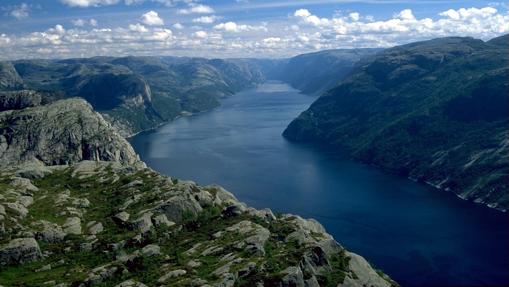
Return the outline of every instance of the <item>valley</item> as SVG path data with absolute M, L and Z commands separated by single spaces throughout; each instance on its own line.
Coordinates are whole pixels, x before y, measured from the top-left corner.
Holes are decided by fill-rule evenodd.
M 316 98 L 302 94 L 282 82 L 269 82 L 253 89 L 242 92 L 223 100 L 219 108 L 195 116 L 180 118 L 153 131 L 144 132 L 129 140 L 144 162 L 161 173 L 192 180 L 204 185 L 217 183 L 234 192 L 239 199 L 257 208 L 270 208 L 275 211 L 293 213 L 316 219 L 348 249 L 362 254 L 375 266 L 385 271 L 403 286 L 422 286 L 500 285 L 509 280 L 506 271 L 509 267 L 509 250 L 506 239 L 509 235 L 507 214 L 473 203 L 460 200 L 452 194 L 381 171 L 375 167 L 360 164 L 348 156 L 347 152 L 321 145 L 292 143 L 281 137 L 281 130 Z M 454 246 L 450 242 L 462 242 Z
M 328 50 L 279 59 L 219 59 L 142 56 L 14 60 L 0 63 L 0 284 L 28 286 L 165 286 L 357 286 L 453 286 L 506 285 L 509 281 L 508 214 L 509 143 L 507 128 L 509 121 L 508 34 L 488 41 L 465 37 L 446 37 L 388 48 Z

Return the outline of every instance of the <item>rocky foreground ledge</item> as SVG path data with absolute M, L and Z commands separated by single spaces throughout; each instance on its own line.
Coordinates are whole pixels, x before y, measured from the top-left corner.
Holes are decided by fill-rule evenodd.
M 277 215 L 268 209 L 256 210 L 240 202 L 229 192 L 218 186 L 201 187 L 192 182 L 169 178 L 147 168 L 130 152 L 133 148 L 81 100 L 67 100 L 43 106 L 0 112 L 0 135 L 4 136 L 0 158 L 3 167 L 0 171 L 0 285 L 7 286 L 269 286 L 398 286 L 388 276 L 372 268 L 365 259 L 347 251 L 328 234 L 318 222 L 287 214 Z M 72 154 L 63 165 L 55 156 L 50 157 L 54 144 L 34 142 L 34 139 L 58 139 L 55 135 L 64 136 L 58 143 L 58 150 Z M 10 165 L 4 163 L 16 153 L 29 156 Z M 6 125 L 6 117 L 21 122 L 29 120 L 30 125 Z M 44 125 L 44 131 L 52 131 L 51 136 L 32 132 L 41 130 L 39 125 Z M 52 115 L 59 116 L 66 114 L 66 121 L 52 120 Z M 28 142 L 24 151 L 12 142 Z M 48 146 L 47 152 L 42 148 L 32 151 L 31 146 Z M 98 152 L 88 152 L 90 142 L 94 142 L 93 149 Z M 96 125 L 90 126 L 83 123 L 84 118 Z M 100 145 L 102 139 L 115 139 L 105 142 Z M 38 119 L 51 120 L 43 123 Z M 75 144 L 65 146 L 69 141 Z

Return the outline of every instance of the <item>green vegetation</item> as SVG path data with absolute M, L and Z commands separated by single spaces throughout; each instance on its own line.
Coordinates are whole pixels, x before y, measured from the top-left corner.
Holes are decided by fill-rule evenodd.
M 60 97 L 82 97 L 92 104 L 93 108 L 111 117 L 109 120 L 115 124 L 125 136 L 144 130 L 156 127 L 162 123 L 173 119 L 185 111 L 195 113 L 211 109 L 219 105 L 219 98 L 231 95 L 235 92 L 261 83 L 264 79 L 262 61 L 238 60 L 212 60 L 193 58 L 184 59 L 168 57 L 125 57 L 121 58 L 98 57 L 86 59 L 51 60 L 21 60 L 10 62 L 0 62 L 0 90 L 30 89 L 50 92 L 44 97 L 57 93 L 61 93 Z
M 284 137 L 299 141 L 318 141 L 350 151 L 353 156 L 365 162 L 385 169 L 456 193 L 467 199 L 483 202 L 499 209 L 506 209 L 509 205 L 508 183 L 509 171 L 509 149 L 507 143 L 507 126 L 509 122 L 509 64 L 507 35 L 488 42 L 467 38 L 445 38 L 410 44 L 388 49 L 376 55 L 337 86 L 315 101 L 310 108 L 291 123 L 284 132 Z
M 39 286 L 53 282 L 63 282 L 73 285 L 89 280 L 93 269 L 96 274 L 110 272 L 93 286 L 113 286 L 128 279 L 133 279 L 153 287 L 168 272 L 185 270 L 185 275 L 170 279 L 173 286 L 188 286 L 192 280 L 202 279 L 211 284 L 222 282 L 223 278 L 218 270 L 225 267 L 225 272 L 242 274 L 236 282 L 236 286 L 251 286 L 257 282 L 264 282 L 268 287 L 280 281 L 288 267 L 298 266 L 311 248 L 294 240 L 287 241 L 287 237 L 300 228 L 295 224 L 296 216 L 281 216 L 277 219 L 269 221 L 245 212 L 234 216 L 223 215 L 224 205 L 206 205 L 199 214 L 184 209 L 181 222 L 171 226 L 151 226 L 149 231 L 140 233 L 128 224 L 118 224 L 111 218 L 121 210 L 128 212 L 133 220 L 148 210 L 153 210 L 154 204 L 172 197 L 171 192 L 178 194 L 187 183 L 180 184 L 178 180 L 169 180 L 148 169 L 132 170 L 119 170 L 111 164 L 89 163 L 81 173 L 73 167 L 63 167 L 42 178 L 33 180 L 33 184 L 39 189 L 33 196 L 34 202 L 28 207 L 29 213 L 19 223 L 23 226 L 34 226 L 33 232 L 42 231 L 42 226 L 32 224 L 43 219 L 61 226 L 72 213 L 81 214 L 81 226 L 84 234 L 67 234 L 62 241 L 49 242 L 38 240 L 41 251 L 46 255 L 42 260 L 22 265 L 1 267 L 0 272 L 0 284 L 7 286 Z M 348 265 L 343 252 L 330 256 L 330 265 L 318 277 L 325 282 L 341 282 L 348 270 Z M 244 239 L 262 233 L 262 229 L 271 234 L 262 245 L 263 251 L 257 253 L 245 248 Z M 105 230 L 92 237 L 87 234 L 88 222 L 101 222 Z M 160 254 L 149 255 L 140 253 L 141 248 L 154 243 L 160 250 Z M 9 174 L 4 174 L 0 179 L 0 192 L 4 194 L 9 188 Z M 207 192 L 211 196 L 218 196 L 219 190 L 210 187 Z M 190 186 L 191 192 L 200 193 L 204 191 L 196 186 Z M 7 242 L 12 238 L 3 234 L 0 242 Z M 312 238 L 323 239 L 323 235 L 311 233 Z M 13 201 L 16 197 L 3 199 Z

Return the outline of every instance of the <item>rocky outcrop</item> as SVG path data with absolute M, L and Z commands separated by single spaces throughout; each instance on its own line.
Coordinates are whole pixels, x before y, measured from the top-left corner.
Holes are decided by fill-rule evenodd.
M 12 64 L 13 63 L 7 62 L 0 62 L 0 90 L 5 90 L 18 89 L 22 87 L 23 85 L 23 81 L 22 79 Z
M 42 99 L 41 94 L 34 91 L 26 90 L 20 91 L 0 92 L 0 112 L 7 110 L 16 110 L 23 109 L 29 107 L 33 107 L 41 105 Z
M 78 286 L 92 286 L 98 284 L 106 286 L 136 286 L 164 284 L 179 284 L 184 286 L 253 286 L 264 284 L 268 286 L 335 286 L 339 284 L 346 286 L 386 286 L 397 285 L 390 278 L 374 270 L 362 257 L 348 252 L 332 238 L 318 222 L 289 214 L 276 216 L 269 210 L 255 210 L 240 202 L 229 192 L 218 186 L 201 187 L 192 182 L 168 178 L 146 168 L 101 161 L 84 161 L 69 165 L 52 167 L 53 171 L 30 181 L 16 180 L 17 168 L 5 168 L 0 173 L 0 182 L 8 182 L 10 187 L 0 188 L 0 203 L 3 229 L 0 239 L 7 246 L 0 249 L 0 259 L 3 264 L 18 265 L 41 259 L 39 274 L 48 280 Z M 15 186 L 25 186 L 24 190 L 38 190 L 31 195 L 31 204 L 26 204 L 24 216 L 20 217 L 19 212 L 9 207 L 15 204 L 22 206 L 18 196 L 9 190 Z M 78 272 L 77 276 L 61 276 L 61 271 L 52 271 L 57 259 L 65 262 L 69 269 L 63 272 Z M 40 251 L 36 241 L 44 242 Z M 22 284 L 24 279 L 19 277 L 15 283 Z M 4 283 L 0 268 L 0 285 Z M 94 258 L 93 264 L 87 263 L 88 258 Z M 85 266 L 77 271 L 72 266 Z M 69 278 L 84 278 L 77 281 Z M 144 277 L 142 282 L 134 281 Z
M 4 246 L 0 247 L 0 265 L 13 265 L 26 263 L 34 261 L 40 259 L 42 256 L 41 251 L 38 244 L 36 240 L 32 238 L 18 238 L 10 241 Z
M 97 113 L 93 111 L 91 106 L 82 99 L 67 99 L 50 104 L 21 110 L 12 110 L 0 112 L 0 166 L 4 166 L 29 162 L 38 162 L 46 165 L 67 164 L 84 160 L 100 160 L 115 161 L 135 165 L 142 164 L 131 146 Z

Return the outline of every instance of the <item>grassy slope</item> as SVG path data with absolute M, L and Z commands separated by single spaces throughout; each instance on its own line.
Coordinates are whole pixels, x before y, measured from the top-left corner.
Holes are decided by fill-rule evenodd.
M 304 141 L 320 141 L 349 149 L 354 156 L 364 161 L 397 173 L 417 179 L 454 192 L 465 198 L 485 203 L 497 208 L 506 209 L 509 205 L 508 185 L 509 161 L 507 130 L 509 115 L 509 90 L 507 79 L 509 75 L 507 44 L 499 39 L 487 43 L 469 38 L 445 38 L 406 45 L 386 50 L 375 57 L 373 61 L 360 68 L 342 83 L 317 100 L 312 106 L 289 125 L 284 134 L 287 138 Z

